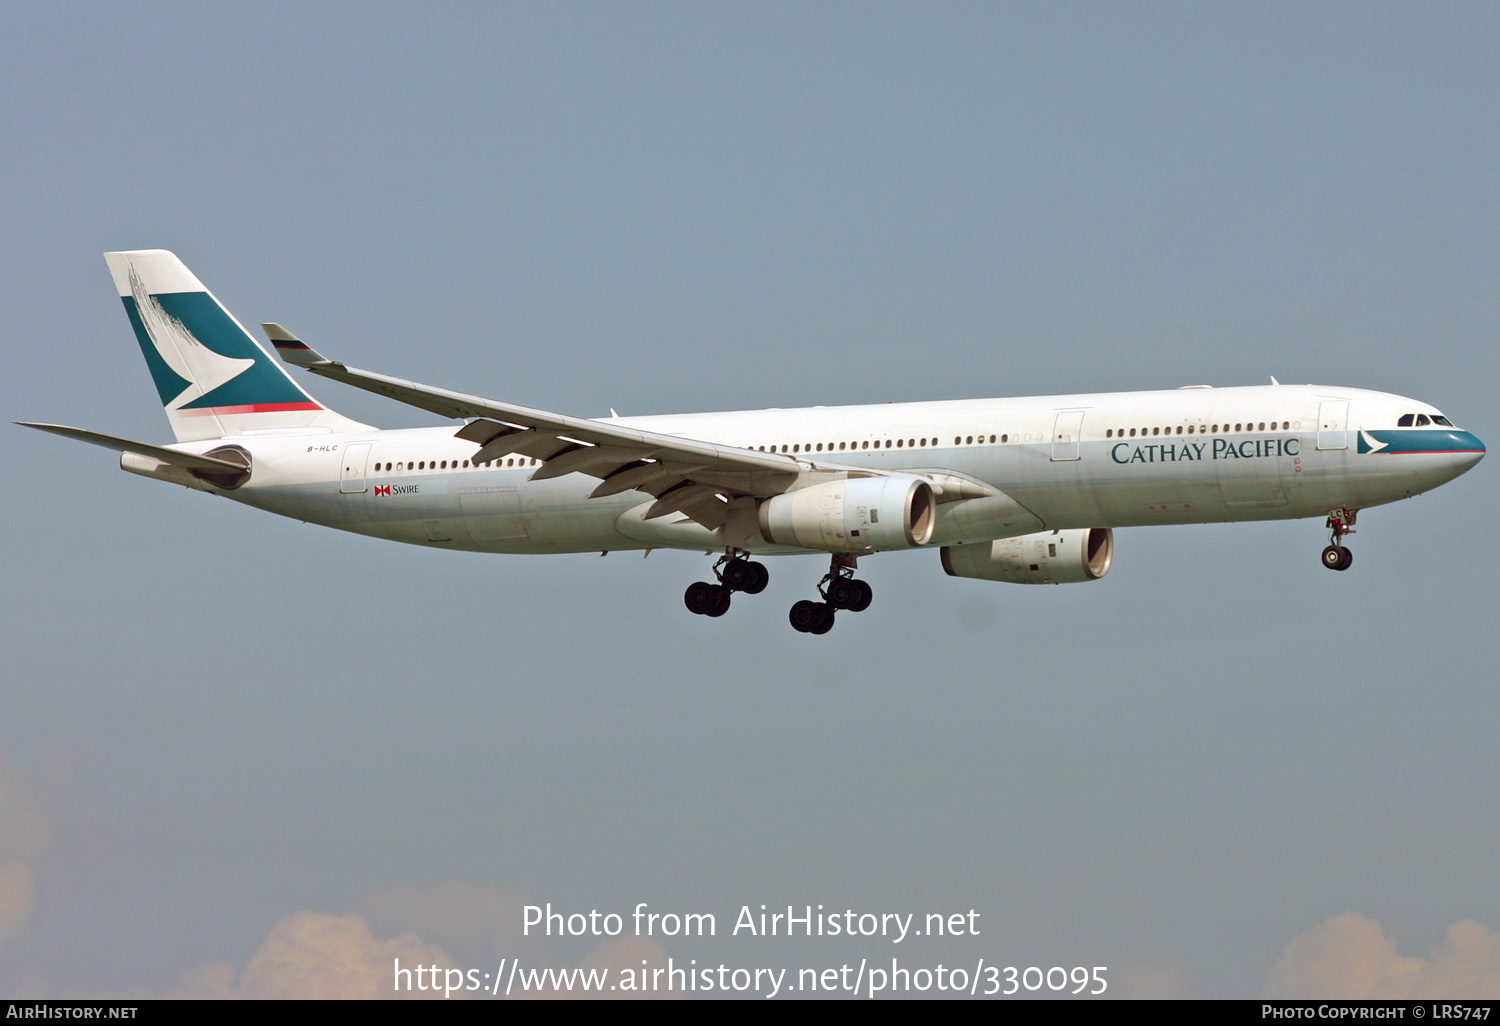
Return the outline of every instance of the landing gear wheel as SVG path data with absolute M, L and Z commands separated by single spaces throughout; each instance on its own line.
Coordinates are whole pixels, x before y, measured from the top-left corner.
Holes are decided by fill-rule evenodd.
M 721 579 L 724 585 L 734 590 L 745 590 L 746 584 L 754 579 L 754 573 L 751 569 L 748 561 L 740 559 L 732 559 L 724 565 L 721 575 Z
M 835 579 L 828 583 L 826 594 L 828 605 L 835 610 L 846 610 L 852 612 L 858 612 L 868 608 L 872 600 L 872 588 L 866 581 L 845 577 Z
M 851 578 L 837 578 L 829 583 L 827 590 L 827 601 L 829 606 L 835 609 L 851 609 L 861 594 L 855 580 Z
M 800 633 L 815 633 L 826 617 L 831 627 L 831 616 L 827 616 L 828 608 L 825 604 L 807 600 L 800 600 L 791 607 L 789 618 L 792 627 Z
M 741 558 L 734 558 L 723 564 L 723 569 L 719 573 L 723 586 L 733 591 L 741 591 L 747 594 L 757 594 L 765 588 L 769 580 L 769 572 L 763 564 Z
M 720 616 L 728 610 L 731 592 L 724 587 L 703 582 L 696 582 L 688 587 L 684 595 L 684 603 L 689 611 L 697 615 Z
M 850 582 L 857 588 L 858 594 L 852 604 L 845 607 L 852 612 L 861 612 L 868 608 L 871 603 L 873 595 L 873 588 L 864 580 L 855 580 Z
M 732 590 L 723 586 L 710 586 L 714 594 L 714 603 L 712 607 L 704 612 L 706 616 L 717 617 L 724 615 L 730 607 L 732 596 Z
M 818 607 L 821 612 L 820 622 L 810 629 L 809 633 L 820 635 L 828 633 L 833 627 L 835 620 L 835 610 L 831 605 L 823 604 Z
M 1344 547 L 1335 545 L 1329 545 L 1322 551 L 1322 562 L 1325 567 L 1339 571 L 1345 571 L 1352 565 L 1353 559 L 1352 551 Z
M 1348 535 L 1354 533 L 1358 510 L 1346 506 L 1330 510 L 1325 526 L 1331 531 L 1330 538 L 1331 544 L 1323 550 L 1321 560 L 1324 566 L 1332 570 L 1345 571 L 1352 565 L 1353 557 L 1352 552 L 1343 546 L 1343 539 Z
M 750 561 L 746 563 L 746 568 L 752 571 L 752 578 L 740 588 L 749 595 L 758 594 L 765 589 L 769 581 L 769 572 L 763 563 Z

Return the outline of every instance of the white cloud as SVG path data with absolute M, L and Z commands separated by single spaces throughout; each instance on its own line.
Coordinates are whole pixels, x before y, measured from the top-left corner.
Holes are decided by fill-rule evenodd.
M 402 967 L 437 966 L 444 971 L 455 967 L 444 952 L 409 933 L 385 940 L 376 938 L 362 917 L 303 911 L 278 922 L 239 976 L 226 962 L 201 966 L 184 976 L 182 987 L 170 997 L 301 999 L 443 998 L 443 992 L 417 989 L 405 990 L 394 989 L 394 972 L 398 958 Z
M 1462 920 L 1449 925 L 1444 941 L 1425 958 L 1399 955 L 1395 939 L 1388 936 L 1379 922 L 1355 913 L 1337 915 L 1293 939 L 1268 973 L 1264 996 L 1270 998 L 1388 999 L 1500 999 L 1500 935 L 1473 920 Z
M 1191 990 L 1182 969 L 1174 962 L 1164 960 L 1126 964 L 1112 968 L 1108 976 L 1109 984 L 1108 996 L 1126 999 L 1185 999 L 1191 997 Z
M 465 957 L 482 957 L 488 962 L 501 955 L 517 953 L 509 949 L 524 938 L 521 932 L 523 901 L 501 888 L 458 881 L 451 881 L 428 887 L 403 886 L 379 891 L 357 904 L 360 911 L 376 928 L 411 930 Z
M 213 999 L 445 999 L 443 990 L 432 990 L 432 973 L 404 975 L 405 989 L 395 989 L 396 959 L 403 969 L 438 966 L 440 980 L 448 980 L 448 970 L 463 970 L 442 949 L 409 932 L 387 939 L 378 939 L 365 919 L 355 914 L 336 915 L 303 911 L 279 921 L 240 973 L 228 962 L 205 963 L 184 974 L 178 988 L 167 997 Z M 578 969 L 609 969 L 611 983 L 622 969 L 637 971 L 666 965 L 667 953 L 661 945 L 651 939 L 630 937 L 607 941 L 591 949 L 581 959 Z M 432 891 L 414 890 L 405 896 L 414 900 L 411 907 L 444 921 L 442 913 L 459 909 L 447 900 L 466 895 L 508 903 L 503 892 L 454 883 Z M 517 998 L 548 999 L 632 995 L 616 993 L 592 994 L 575 990 L 546 989 L 512 995 Z M 458 917 L 477 929 L 485 918 L 465 915 Z M 451 976 L 454 986 L 470 982 L 466 975 Z M 382 901 L 388 912 L 407 901 Z M 455 989 L 451 998 L 477 996 L 468 991 Z M 466 967 L 482 973 L 493 968 L 488 965 Z M 541 962 L 521 965 L 531 969 L 548 968 Z M 441 897 L 433 909 L 424 898 Z M 664 997 L 673 995 L 649 993 L 641 996 Z M 420 981 L 429 989 L 417 989 Z

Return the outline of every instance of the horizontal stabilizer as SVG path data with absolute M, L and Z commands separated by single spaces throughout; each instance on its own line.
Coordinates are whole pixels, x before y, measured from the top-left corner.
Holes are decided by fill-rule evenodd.
M 138 442 L 67 426 L 32 422 L 13 422 L 21 426 L 25 426 L 96 445 L 123 453 L 132 453 L 153 458 L 170 465 L 206 474 L 225 474 L 242 475 L 246 469 L 244 465 L 215 457 L 192 454 L 160 446 Z

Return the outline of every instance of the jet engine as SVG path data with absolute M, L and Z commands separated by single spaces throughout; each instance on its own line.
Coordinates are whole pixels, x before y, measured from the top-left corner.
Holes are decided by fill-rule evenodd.
M 1108 528 L 1041 532 L 993 541 L 946 546 L 941 549 L 942 566 L 949 576 L 1022 584 L 1058 584 L 1097 580 L 1107 573 L 1112 563 L 1114 533 Z
M 908 477 L 870 477 L 838 480 L 777 495 L 759 504 L 759 525 L 762 536 L 774 544 L 824 551 L 853 553 L 918 547 L 931 540 L 935 522 L 936 501 L 931 485 L 920 479 Z

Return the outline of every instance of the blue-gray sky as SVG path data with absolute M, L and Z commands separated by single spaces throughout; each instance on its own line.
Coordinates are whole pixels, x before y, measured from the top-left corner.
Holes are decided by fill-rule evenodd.
M 669 941 L 631 949 L 519 937 L 519 904 L 626 911 L 637 902 L 731 918 L 741 904 L 982 913 L 983 935 L 899 952 L 905 960 L 1112 966 L 1116 991 L 1219 997 L 1338 987 L 1338 964 L 1441 991 L 1500 989 L 1495 661 L 1494 467 L 1486 465 L 1430 495 L 1363 514 L 1348 575 L 1320 569 L 1321 521 L 1120 531 L 1109 578 L 1086 587 L 1030 588 L 947 579 L 931 551 L 867 559 L 876 603 L 822 639 L 792 633 L 784 616 L 825 570 L 818 558 L 774 560 L 770 589 L 717 620 L 688 616 L 679 596 L 709 562 L 693 554 L 497 557 L 431 552 L 332 533 L 119 473 L 109 453 L 9 428 L 0 680 L 0 993 L 300 993 L 324 985 L 317 966 L 277 979 L 278 948 L 380 964 L 400 942 L 468 967 L 508 954 L 561 963 L 662 957 L 814 967 L 891 952 L 870 942 Z M 0 137 L 8 372 L 0 376 L 0 412 L 152 440 L 171 438 L 100 255 L 105 249 L 169 247 L 247 324 L 275 320 L 354 364 L 573 414 L 640 413 L 1291 381 L 1347 384 L 1421 397 L 1493 444 L 1500 293 L 1500 10 L 1489 4 L 533 4 L 11 5 L 0 17 Z M 415 411 L 315 380 L 311 391 L 345 413 L 385 427 L 437 423 Z

